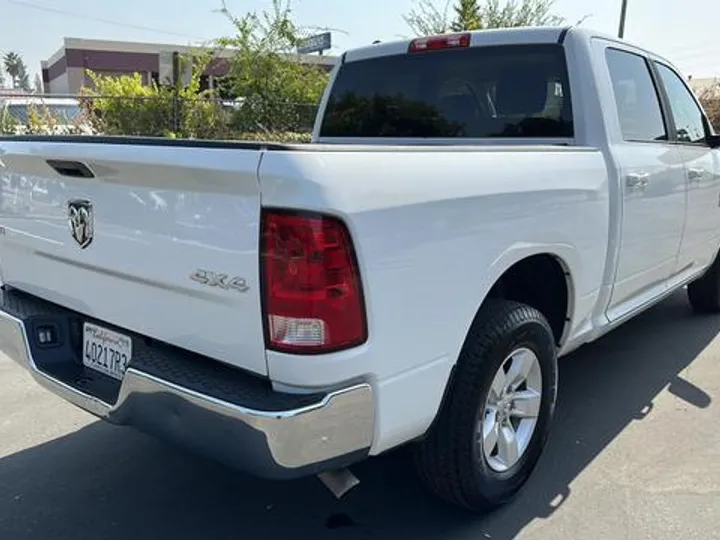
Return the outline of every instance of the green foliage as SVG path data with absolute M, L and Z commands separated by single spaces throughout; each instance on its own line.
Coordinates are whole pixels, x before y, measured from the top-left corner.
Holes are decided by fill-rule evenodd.
M 232 107 L 224 106 L 214 91 L 200 91 L 200 78 L 218 51 L 198 51 L 181 58 L 181 70 L 190 75 L 189 84 L 181 84 L 186 77 L 179 77 L 176 85 L 144 84 L 140 75 L 114 77 L 89 73 L 94 88 L 85 90 L 81 99 L 82 106 L 88 112 L 94 131 L 110 135 L 137 135 L 167 137 L 261 140 L 305 142 L 310 138 L 308 127 L 313 124 L 317 104 L 327 83 L 328 75 L 319 68 L 300 64 L 292 52 L 298 41 L 296 25 L 292 22 L 289 3 L 275 0 L 272 12 L 250 13 L 238 19 L 228 14 L 236 30 L 234 37 L 219 39 L 217 45 L 230 52 L 228 73 L 219 83 L 223 91 L 239 97 Z
M 17 121 L 11 115 L 7 113 L 4 109 L 0 108 L 0 134 L 7 135 L 12 135 L 16 133 L 17 125 Z
M 231 138 L 244 141 L 269 142 L 296 143 L 309 143 L 311 140 L 311 133 L 304 132 L 282 131 L 272 131 L 268 132 L 241 132 Z
M 406 23 L 415 34 L 419 36 L 435 35 L 445 33 L 449 31 L 451 26 L 451 22 L 448 13 L 450 4 L 450 0 L 445 1 L 443 8 L 438 8 L 433 0 L 418 0 L 415 7 L 408 13 L 402 16 Z
M 481 11 L 481 28 L 519 27 L 524 26 L 553 26 L 563 24 L 564 18 L 552 14 L 551 10 L 555 0 L 512 0 L 501 2 L 501 0 L 487 0 Z
M 20 88 L 29 92 L 31 89 L 27 67 L 19 54 L 15 52 L 7 52 L 3 58 L 3 63 L 5 67 L 5 70 L 11 78 L 12 86 L 14 88 Z
M 19 88 L 20 88 L 27 92 L 31 92 L 32 90 L 29 79 L 29 75 L 26 70 L 26 69 L 23 63 L 17 84 Z
M 324 70 L 315 66 L 302 64 L 294 51 L 300 39 L 297 26 L 292 19 L 292 13 L 289 0 L 273 0 L 272 11 L 259 14 L 252 12 L 240 18 L 230 16 L 235 28 L 235 36 L 219 40 L 219 44 L 232 51 L 228 74 L 224 83 L 229 92 L 243 100 L 234 118 L 234 128 L 243 131 L 265 130 L 274 127 L 296 130 L 307 124 L 308 109 L 314 112 L 312 105 L 318 103 L 327 84 L 329 76 Z
M 94 130 L 109 135 L 132 135 L 163 136 L 170 128 L 169 120 L 173 117 L 172 94 L 158 87 L 144 85 L 140 74 L 116 77 L 108 76 L 100 76 L 90 72 L 89 75 L 94 85 L 94 89 L 84 89 L 81 98 L 81 105 L 88 113 Z
M 451 29 L 454 31 L 462 31 L 466 30 L 477 29 L 482 26 L 481 13 L 480 7 L 477 0 L 458 0 L 458 1 L 454 8 L 455 14 L 455 19 L 451 25 Z
M 183 86 L 179 81 L 176 86 L 170 85 L 144 84 L 140 74 L 118 76 L 105 76 L 89 73 L 94 89 L 84 89 L 80 103 L 88 113 L 95 131 L 110 135 L 165 136 L 188 138 L 223 138 L 227 137 L 228 114 L 217 100 L 207 91 L 200 91 L 200 77 L 211 58 L 211 51 L 189 55 L 181 60 L 182 70 L 192 70 L 189 85 Z
M 95 90 L 86 90 L 81 102 L 91 121 L 93 131 L 109 135 L 150 136 L 173 138 L 189 138 L 289 142 L 309 142 L 311 134 L 288 131 L 269 130 L 263 131 L 254 130 L 244 131 L 233 129 L 231 112 L 221 106 L 221 102 L 209 96 L 207 92 L 201 92 L 193 85 L 178 91 L 177 108 L 175 108 L 175 90 L 171 87 L 145 86 L 140 75 L 115 77 L 93 75 Z M 172 125 L 175 114 L 179 117 L 177 126 Z
M 13 83 L 19 74 L 20 70 L 20 66 L 23 64 L 23 60 L 19 54 L 15 52 L 7 52 L 3 58 L 3 62 L 5 70 L 8 74 L 13 79 Z
M 564 19 L 551 13 L 555 0 L 482 0 L 455 0 L 453 8 L 456 17 L 452 20 L 449 13 L 450 1 L 445 2 L 444 9 L 439 8 L 433 0 L 419 0 L 416 8 L 403 17 L 407 24 L 417 35 L 441 34 L 450 31 L 478 30 L 495 28 L 529 26 L 552 26 L 562 24 Z

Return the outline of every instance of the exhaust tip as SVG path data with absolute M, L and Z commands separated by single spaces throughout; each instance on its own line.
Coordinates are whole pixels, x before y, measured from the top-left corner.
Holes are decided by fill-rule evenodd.
M 360 480 L 347 468 L 346 468 L 323 472 L 317 475 L 318 479 L 330 490 L 337 499 L 340 499 L 349 491 L 360 483 Z

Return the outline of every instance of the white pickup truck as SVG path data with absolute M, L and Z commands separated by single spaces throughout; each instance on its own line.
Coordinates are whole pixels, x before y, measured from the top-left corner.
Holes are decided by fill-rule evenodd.
M 3 287 L 0 315 L 0 350 L 27 368 L 39 383 L 74 404 L 111 422 L 130 425 L 255 474 L 278 479 L 319 473 L 336 480 L 355 462 L 407 444 L 413 448 L 421 478 L 441 498 L 476 512 L 508 502 L 531 476 L 550 430 L 558 385 L 557 358 L 599 337 L 686 284 L 692 308 L 703 313 L 720 311 L 720 168 L 717 136 L 682 76 L 667 60 L 624 42 L 583 29 L 536 28 L 465 33 L 374 45 L 344 53 L 323 99 L 311 145 L 293 145 L 103 137 L 11 137 L 0 141 L 0 265 Z M 43 182 L 48 196 L 34 202 L 19 182 Z

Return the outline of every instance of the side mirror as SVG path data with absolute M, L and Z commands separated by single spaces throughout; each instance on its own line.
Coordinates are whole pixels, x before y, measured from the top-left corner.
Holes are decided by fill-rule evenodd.
M 720 135 L 712 134 L 711 134 L 707 136 L 707 143 L 709 147 L 714 149 L 719 148 L 720 148 Z

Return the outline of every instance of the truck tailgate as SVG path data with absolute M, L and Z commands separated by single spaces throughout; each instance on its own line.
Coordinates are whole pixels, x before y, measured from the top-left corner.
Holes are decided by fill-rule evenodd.
M 4 283 L 102 321 L 259 373 L 267 374 L 260 304 L 258 250 L 260 199 L 257 171 L 262 155 L 261 145 L 180 145 L 47 141 L 0 141 L 0 270 Z

